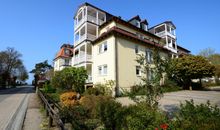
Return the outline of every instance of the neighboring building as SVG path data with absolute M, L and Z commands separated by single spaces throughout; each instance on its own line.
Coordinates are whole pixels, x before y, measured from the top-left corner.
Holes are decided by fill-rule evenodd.
M 60 49 L 58 53 L 57 53 L 55 58 L 54 61 L 54 71 L 59 71 L 66 67 L 71 66 L 72 64 L 73 49 L 73 45 L 67 44 L 63 44 Z
M 88 3 L 80 5 L 74 17 L 74 47 L 73 56 L 72 60 L 73 62 L 72 66 L 79 67 L 85 67 L 89 76 L 87 81 L 87 85 L 90 86 L 97 83 L 103 83 L 107 80 L 114 80 L 116 84 L 116 88 L 130 89 L 130 87 L 141 82 L 140 77 L 143 76 L 147 76 L 148 79 L 151 79 L 153 74 L 152 70 L 148 70 L 147 75 L 142 75 L 140 67 L 136 61 L 137 55 L 142 54 L 146 55 L 147 62 L 153 63 L 153 57 L 152 54 L 154 47 L 159 48 L 161 57 L 168 57 L 170 54 L 173 57 L 178 57 L 178 47 L 176 43 L 175 26 L 171 21 L 164 22 L 160 24 L 150 28 L 148 28 L 148 23 L 146 19 L 141 19 L 138 15 L 134 17 L 127 21 L 124 20 L 98 8 Z M 155 67 L 152 63 L 151 67 Z
M 177 50 L 178 56 L 179 57 L 183 57 L 181 56 L 187 55 L 191 53 L 192 52 L 188 50 L 178 45 L 177 44 L 177 48 L 178 52 Z

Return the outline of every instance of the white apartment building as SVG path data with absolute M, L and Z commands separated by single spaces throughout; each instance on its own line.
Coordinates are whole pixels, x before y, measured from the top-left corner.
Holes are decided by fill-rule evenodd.
M 85 3 L 79 6 L 75 14 L 74 19 L 74 45 L 72 61 L 72 66 L 77 67 L 85 67 L 89 76 L 87 81 L 87 85 L 90 86 L 97 83 L 103 83 L 107 80 L 114 80 L 116 83 L 115 87 L 119 89 L 120 88 L 129 89 L 132 85 L 140 83 L 140 76 L 142 76 L 141 72 L 140 67 L 135 60 L 137 58 L 137 54 L 145 54 L 148 62 L 152 62 L 152 51 L 154 47 L 160 48 L 160 52 L 161 56 L 166 57 L 172 55 L 172 57 L 178 57 L 179 53 L 184 54 L 191 53 L 186 49 L 177 45 L 175 31 L 176 27 L 171 21 L 167 21 L 152 27 L 148 29 L 148 23 L 146 19 L 142 20 L 138 15 L 134 17 L 127 21 L 113 15 L 88 3 Z M 146 77 L 150 78 L 151 76 L 150 70 Z M 180 51 L 177 49 L 181 49 Z

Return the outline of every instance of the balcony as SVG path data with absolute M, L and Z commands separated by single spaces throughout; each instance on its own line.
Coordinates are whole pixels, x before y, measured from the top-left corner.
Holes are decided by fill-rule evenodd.
M 88 75 L 88 80 L 87 78 L 86 83 L 92 83 L 93 81 L 92 80 L 92 76 L 90 75 Z
M 169 36 L 173 38 L 177 38 L 176 37 L 174 34 L 174 33 L 167 31 L 160 31 L 162 32 L 157 32 L 154 34 L 160 37 L 163 37 L 168 35 Z
M 88 33 L 87 35 L 87 39 L 92 40 L 90 41 L 94 41 L 96 38 L 96 36 Z
M 74 57 L 74 65 L 78 64 L 89 61 L 90 62 L 92 62 L 92 55 L 86 54 L 81 54 L 78 56 Z

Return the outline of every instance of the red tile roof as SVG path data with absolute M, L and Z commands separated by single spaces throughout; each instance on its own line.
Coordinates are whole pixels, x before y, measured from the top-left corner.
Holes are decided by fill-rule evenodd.
M 68 44 L 63 44 L 65 45 L 62 45 L 60 50 L 59 51 L 56 55 L 55 59 L 54 60 L 58 58 L 68 58 L 72 57 L 73 53 L 73 46 Z M 66 55 L 65 50 L 69 50 L 69 54 L 67 54 Z

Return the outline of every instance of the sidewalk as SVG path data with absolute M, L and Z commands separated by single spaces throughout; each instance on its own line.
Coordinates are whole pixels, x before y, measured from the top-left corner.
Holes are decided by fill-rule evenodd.
M 40 100 L 37 94 L 35 93 L 30 93 L 29 99 L 28 106 L 27 110 L 26 115 L 23 126 L 23 130 L 41 130 L 40 125 L 43 119 L 43 116 L 41 112 L 40 114 Z

